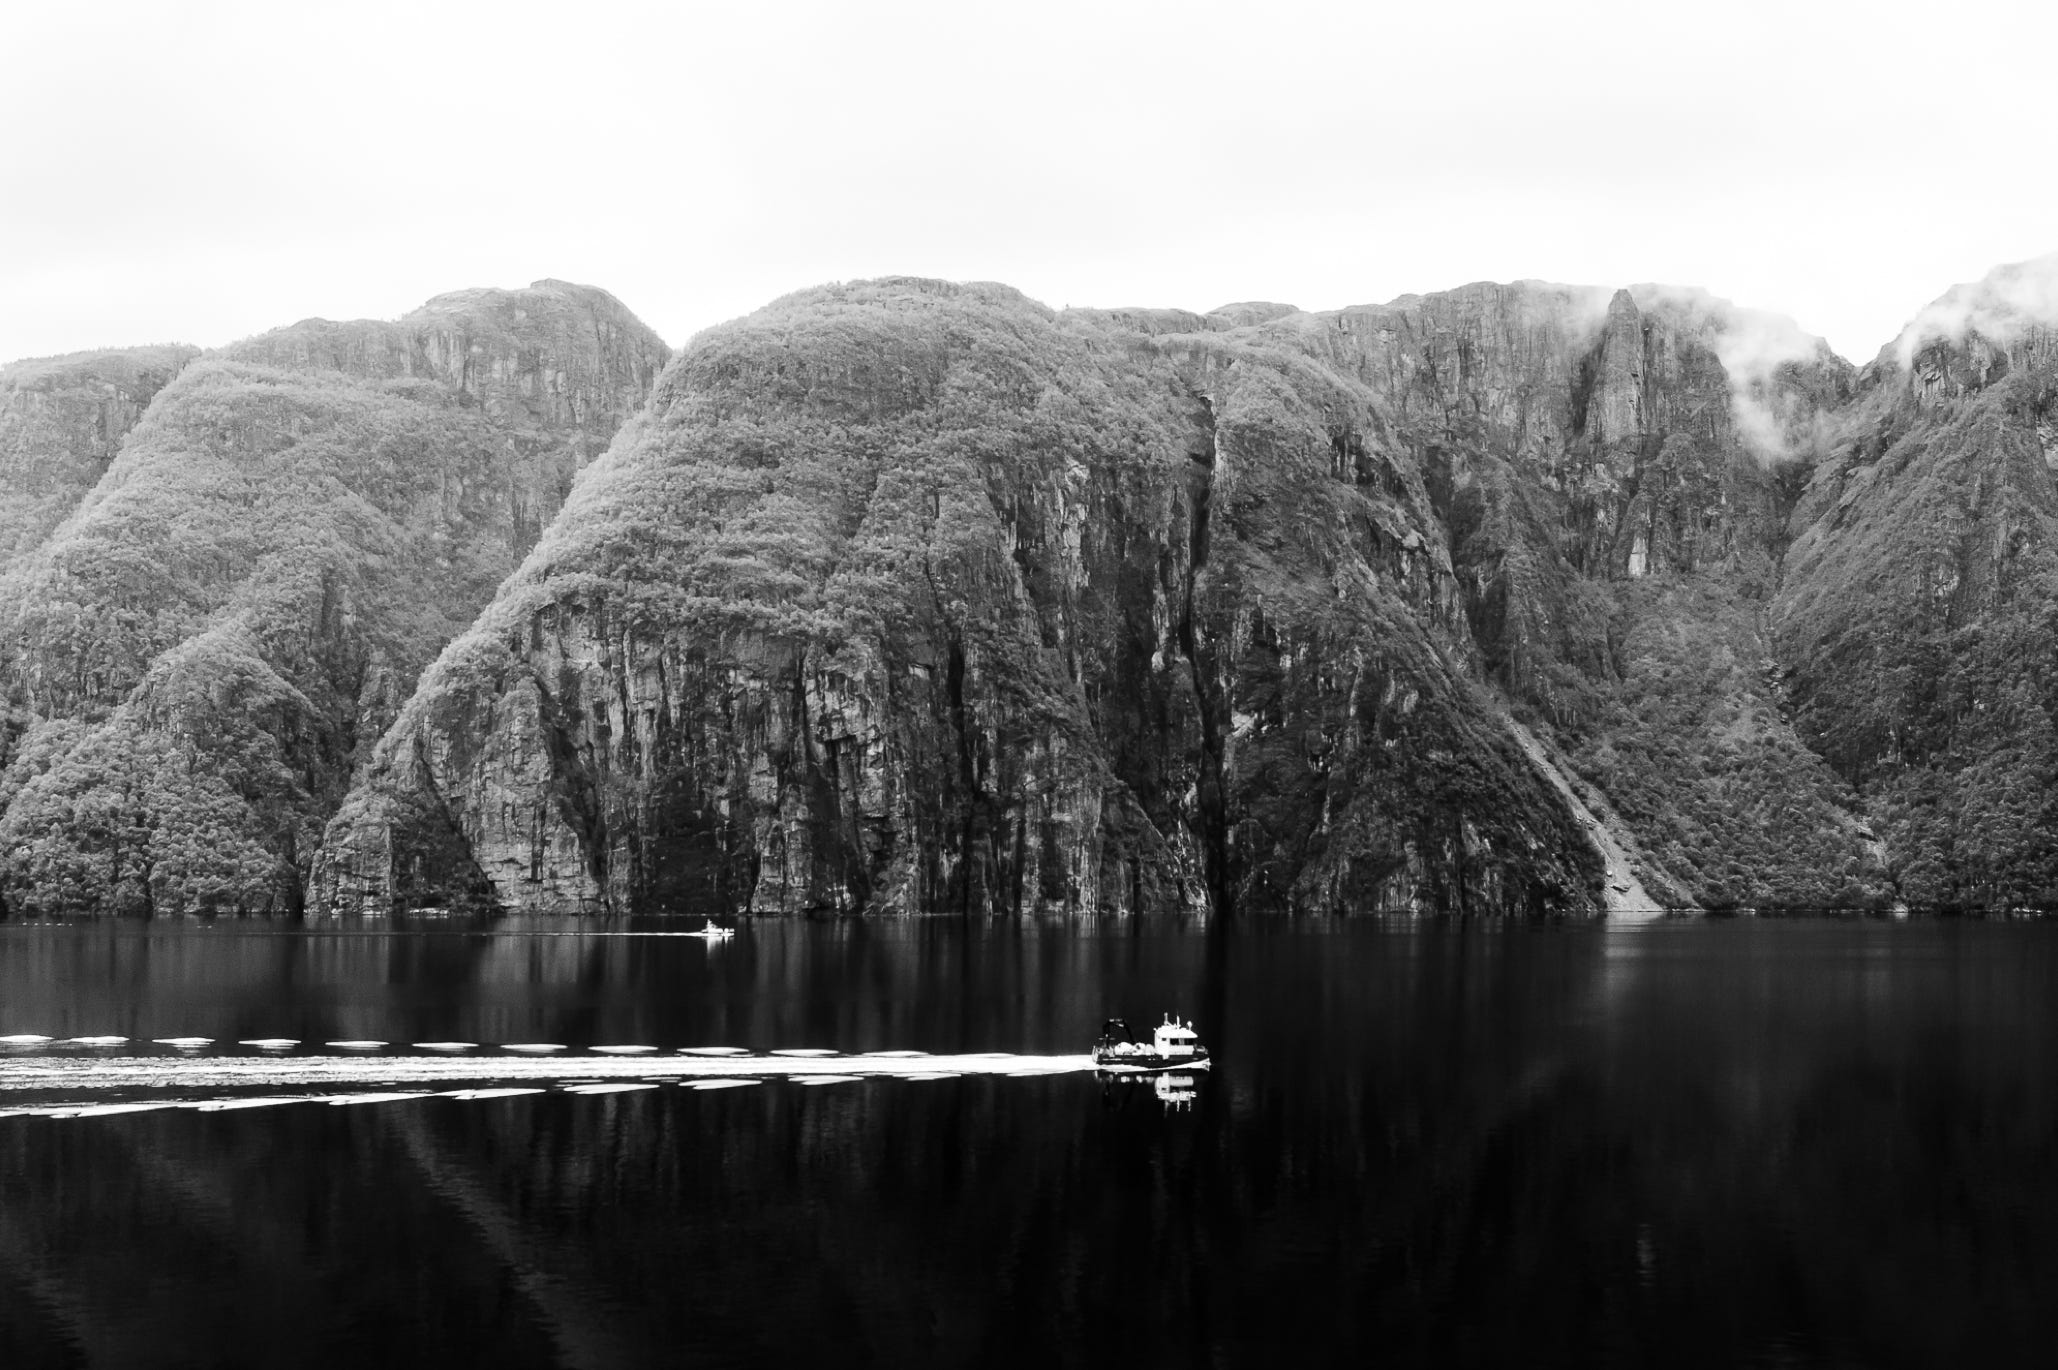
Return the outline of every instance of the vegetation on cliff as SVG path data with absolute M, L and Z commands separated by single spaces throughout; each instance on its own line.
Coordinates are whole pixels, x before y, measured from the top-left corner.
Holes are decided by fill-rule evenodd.
M 2058 908 L 2058 728 L 2058 679 L 2051 668 L 2058 635 L 2058 496 L 2051 417 L 2058 407 L 2058 350 L 2049 331 L 2030 328 L 2003 347 L 1971 333 L 1923 348 L 1906 371 L 1885 355 L 1866 372 L 1864 398 L 1842 443 L 1817 472 L 1794 519 L 1799 530 L 1774 618 L 1793 716 L 1804 737 L 1862 795 L 1890 855 L 1900 897 L 1914 905 L 1951 909 Z
M 490 301 L 487 315 L 458 314 L 398 328 L 399 362 L 350 372 L 319 367 L 353 360 L 336 350 L 310 356 L 305 371 L 217 358 L 191 364 L 160 393 L 107 472 L 55 534 L 7 571 L 0 669 L 8 711 L 0 726 L 0 900 L 15 911 L 295 909 L 323 827 L 342 798 L 360 754 L 389 723 L 428 660 L 466 625 L 530 545 L 570 479 L 558 473 L 606 440 L 586 427 L 632 413 L 666 351 L 607 296 L 588 291 L 578 303 L 619 331 L 632 351 L 614 388 L 584 398 L 590 414 L 558 433 L 487 402 L 472 369 L 498 367 L 501 390 L 548 389 L 553 369 L 526 355 L 544 385 L 524 386 L 520 362 L 471 346 L 492 312 L 535 301 Z M 397 326 L 314 323 L 228 350 L 292 362 L 297 332 L 391 339 Z M 595 346 L 574 331 L 557 348 L 577 354 Z
M 107 470 L 127 434 L 160 389 L 198 353 L 191 347 L 159 346 L 84 353 L 15 362 L 0 369 L 0 573 L 16 557 L 33 548 L 65 518 Z
M 1662 899 L 1705 908 L 2058 907 L 2058 682 L 2053 681 L 2058 353 L 2033 264 L 1945 297 L 1861 373 L 1785 322 L 1689 291 L 1484 285 L 1316 316 L 1279 305 L 1054 313 L 1003 287 L 895 279 L 807 290 L 703 335 L 675 361 L 608 296 L 560 283 L 443 297 L 397 323 L 302 323 L 193 363 L 179 350 L 61 359 L 0 372 L 0 485 L 33 492 L 0 550 L 0 896 L 9 909 L 382 909 L 456 900 L 532 909 L 1134 911 L 1182 907 L 1552 913 L 1595 909 L 1602 892 L 1597 847 L 1509 734 L 1508 713 L 1535 726 Z M 82 496 L 81 480 L 112 433 L 122 452 Z
M 1782 708 L 1781 672 L 1762 622 L 1765 606 L 1763 581 L 1741 587 L 1733 577 L 1705 573 L 1688 576 L 1660 576 L 1616 586 L 1609 633 L 1614 669 L 1588 678 L 1591 714 L 1562 734 L 1577 771 L 1603 791 L 1656 864 L 1646 882 L 1665 885 L 1674 904 L 1709 909 L 1881 909 L 1893 901 L 1892 887 L 1864 822 L 1860 797 L 1798 736 Z
M 1544 910 L 1586 907 L 1596 863 L 1460 670 L 1427 495 L 1359 388 L 1297 356 L 1199 333 L 1150 336 L 1086 315 L 1059 317 L 1003 288 L 891 280 L 805 292 L 696 339 L 479 624 L 443 656 L 385 744 L 371 786 L 340 815 L 325 847 L 333 905 L 378 907 L 453 883 L 419 864 L 392 815 L 440 812 L 505 904 L 631 908 L 1147 910 L 1212 899 L 1248 907 Z
M 1574 771 L 1599 790 L 1649 861 L 1641 876 L 1652 893 L 1681 908 L 1883 906 L 1893 896 L 1856 794 L 1797 735 L 1784 714 L 1765 616 L 1788 538 L 1787 517 L 1850 392 L 1849 368 L 1786 321 L 1733 307 L 1700 293 L 1646 285 L 1609 293 L 1527 283 L 1477 286 L 1339 314 L 1282 318 L 1268 332 L 1366 380 L 1383 402 L 1399 440 L 1415 454 L 1447 541 L 1479 672 L 1504 692 L 1510 707 L 1552 736 Z

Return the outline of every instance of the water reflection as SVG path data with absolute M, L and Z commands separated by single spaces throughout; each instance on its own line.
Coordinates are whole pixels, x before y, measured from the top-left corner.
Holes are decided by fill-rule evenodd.
M 1341 1347 L 1405 1364 L 2032 1364 L 2058 1327 L 2045 1294 L 2058 1274 L 2058 934 L 2037 925 L 1664 923 L 1630 929 L 1344 923 L 1206 928 L 752 924 L 727 948 L 663 939 L 158 935 L 122 929 L 0 930 L 0 1032 L 505 1042 L 1077 1053 L 1105 1016 L 1191 1013 L 1215 1056 L 1208 1077 L 1108 1084 L 1090 1075 L 934 1079 L 392 1101 L 371 1107 L 0 1120 L 0 1358 L 9 1363 L 771 1364 L 813 1356 L 920 1364 L 1325 1362 Z

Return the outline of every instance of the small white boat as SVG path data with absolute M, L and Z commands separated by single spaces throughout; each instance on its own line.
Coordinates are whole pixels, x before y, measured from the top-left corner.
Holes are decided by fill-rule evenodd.
M 731 939 L 735 934 L 735 928 L 709 923 L 705 928 L 685 933 L 686 936 L 701 938 L 710 942 Z
M 1092 1054 L 1098 1070 L 1119 1073 L 1207 1069 L 1211 1067 L 1208 1050 L 1201 1045 L 1190 1023 L 1167 1016 L 1155 1030 L 1150 1043 L 1135 1041 L 1124 1019 L 1107 1019 Z

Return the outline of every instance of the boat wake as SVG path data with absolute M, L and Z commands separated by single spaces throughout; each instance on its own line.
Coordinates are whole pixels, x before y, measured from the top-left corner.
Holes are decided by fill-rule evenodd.
M 474 1101 L 555 1092 L 586 1095 L 622 1093 L 675 1085 L 704 1091 L 787 1082 L 812 1086 L 859 1083 L 871 1079 L 926 1081 L 975 1076 L 1015 1078 L 1093 1072 L 1091 1055 L 1044 1056 L 991 1053 L 940 1055 L 900 1051 L 845 1054 L 818 1047 L 755 1053 L 740 1048 L 704 1047 L 667 1052 L 653 1046 L 568 1048 L 554 1044 L 508 1043 L 494 1055 L 462 1043 L 417 1043 L 418 1054 L 367 1054 L 376 1042 L 331 1043 L 346 1054 L 286 1054 L 285 1039 L 247 1039 L 248 1054 L 199 1055 L 182 1038 L 180 1046 L 158 1055 L 46 1051 L 0 1055 L 0 1117 L 91 1118 L 167 1109 L 234 1111 L 297 1104 L 352 1105 L 440 1098 Z

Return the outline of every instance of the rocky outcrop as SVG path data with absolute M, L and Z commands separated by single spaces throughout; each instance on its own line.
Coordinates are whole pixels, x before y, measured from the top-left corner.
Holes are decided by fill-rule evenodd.
M 595 287 L 545 278 L 522 290 L 472 289 L 438 296 L 396 322 L 307 320 L 230 346 L 221 357 L 296 371 L 334 371 L 369 381 L 429 380 L 451 393 L 460 408 L 479 411 L 507 443 L 508 545 L 519 559 L 560 507 L 577 472 L 603 452 L 617 430 L 642 407 L 671 352 L 615 297 Z
M 432 669 L 328 833 L 317 895 L 328 908 L 379 909 L 485 886 L 506 907 L 734 912 L 827 909 L 1115 912 L 1191 907 L 1572 912 L 1595 906 L 1599 869 L 1546 782 L 1528 767 L 1463 669 L 1470 642 L 1441 526 L 1420 473 L 1371 394 L 1357 382 L 1199 316 L 1055 315 L 1005 289 L 898 280 L 807 292 L 697 339 L 481 620 Z
M 1282 320 L 1273 329 L 1372 387 L 1415 441 L 1440 452 L 1507 459 L 1567 507 L 1565 557 L 1576 569 L 1606 577 L 1717 565 L 1744 549 L 1777 552 L 1784 513 L 1774 494 L 1778 467 L 1808 458 L 1819 415 L 1842 404 L 1850 368 L 1790 322 L 1677 287 L 1637 286 L 1611 292 L 1527 283 L 1476 286 L 1328 315 Z
M 369 744 L 390 724 L 423 667 L 483 607 L 559 507 L 575 473 L 641 405 L 670 351 L 605 291 L 545 281 L 526 291 L 471 292 L 442 298 L 396 324 L 307 322 L 236 345 L 188 367 L 158 395 L 71 521 L 14 566 L 12 602 L 0 607 L 1 673 L 11 720 L 0 745 L 10 799 L 0 823 L 0 898 L 12 907 L 145 909 L 298 907 L 320 835 Z M 122 817 L 112 825 L 77 818 L 103 808 Z
M 17 557 L 35 546 L 72 512 L 106 471 L 123 441 L 155 396 L 198 352 L 190 347 L 166 346 L 83 353 L 15 363 L 0 369 L 0 574 Z

